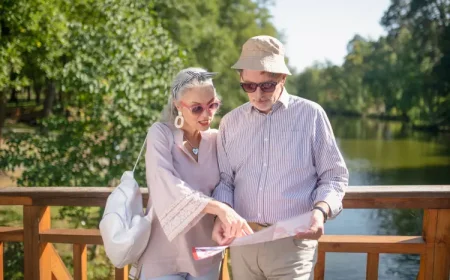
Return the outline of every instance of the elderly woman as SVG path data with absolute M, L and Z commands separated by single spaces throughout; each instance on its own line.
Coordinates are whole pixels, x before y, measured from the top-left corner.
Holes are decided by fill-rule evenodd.
M 198 68 L 188 68 L 179 72 L 172 85 L 171 96 L 161 122 L 154 123 L 149 130 L 146 155 L 146 175 L 149 188 L 150 198 L 148 207 L 153 207 L 155 215 L 153 219 L 151 236 L 146 249 L 139 262 L 141 267 L 140 280 L 176 280 L 180 279 L 199 280 L 218 280 L 220 267 L 221 255 L 197 261 L 192 257 L 192 246 L 216 246 L 211 237 L 215 216 L 224 223 L 224 230 L 231 236 L 253 233 L 247 223 L 230 207 L 211 198 L 212 192 L 219 180 L 219 173 L 216 149 L 217 130 L 209 128 L 214 116 L 220 105 L 212 80 L 214 74 Z

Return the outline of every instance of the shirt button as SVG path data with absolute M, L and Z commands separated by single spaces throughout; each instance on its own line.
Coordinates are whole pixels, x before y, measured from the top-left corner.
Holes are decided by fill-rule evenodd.
M 268 165 L 265 163 L 262 165 L 265 167 Z
M 260 187 L 259 190 L 262 191 L 262 187 Z
M 261 215 L 262 214 L 258 213 L 258 217 L 261 217 Z
M 268 141 L 268 138 L 264 138 L 264 141 Z

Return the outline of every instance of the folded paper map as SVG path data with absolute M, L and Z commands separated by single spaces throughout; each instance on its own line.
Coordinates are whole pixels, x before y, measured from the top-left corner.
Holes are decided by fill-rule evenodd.
M 198 260 L 207 258 L 223 252 L 227 247 L 247 245 L 261 243 L 294 236 L 299 233 L 304 233 L 310 228 L 312 212 L 309 212 L 293 218 L 278 222 L 262 230 L 247 236 L 236 238 L 232 243 L 227 246 L 201 247 L 194 247 L 192 251 L 194 259 Z

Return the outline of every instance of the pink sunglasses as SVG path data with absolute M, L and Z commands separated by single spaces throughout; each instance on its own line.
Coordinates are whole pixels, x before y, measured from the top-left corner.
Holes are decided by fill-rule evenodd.
M 182 101 L 180 101 L 180 104 L 184 107 L 190 110 L 192 114 L 198 116 L 202 114 L 205 110 L 207 110 L 212 113 L 216 112 L 219 108 L 221 104 L 221 102 L 217 100 L 210 103 L 204 104 L 198 104 L 192 105 L 190 106 L 185 103 Z

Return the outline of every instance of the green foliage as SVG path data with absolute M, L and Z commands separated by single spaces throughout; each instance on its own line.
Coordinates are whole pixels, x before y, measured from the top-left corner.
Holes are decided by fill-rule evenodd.
M 56 62 L 62 54 L 61 46 L 65 45 L 67 32 L 66 20 L 60 12 L 58 8 L 57 1 L 49 0 L 34 0 L 26 1 L 4 0 L 0 5 L 0 26 L 1 30 L 0 37 L 0 91 L 6 88 L 19 88 L 30 83 L 32 74 L 39 75 L 45 75 L 50 78 L 57 75 L 58 68 L 54 67 Z
M 197 0 L 186 1 L 182 0 L 157 0 L 155 4 L 155 12 L 163 21 L 163 25 L 170 33 L 173 39 L 184 49 L 188 50 L 188 65 L 197 65 L 218 73 L 215 85 L 224 102 L 222 113 L 225 113 L 247 101 L 247 97 L 239 87 L 239 79 L 236 71 L 230 68 L 239 57 L 242 46 L 246 40 L 253 36 L 264 34 L 274 36 L 279 35 L 271 21 L 269 9 L 273 5 L 272 1 L 232 0 L 209 1 Z
M 64 115 L 52 115 L 41 122 L 42 134 L 30 135 L 15 135 L 8 140 L 9 150 L 3 152 L 2 168 L 10 170 L 22 164 L 26 171 L 18 182 L 20 185 L 37 186 L 60 185 L 73 186 L 107 185 L 111 179 L 116 178 L 125 170 L 131 167 L 146 133 L 146 129 L 157 117 L 165 102 L 168 82 L 184 62 L 179 50 L 172 42 L 167 33 L 151 15 L 150 7 L 142 0 L 140 6 L 133 1 L 118 0 L 116 1 L 91 1 L 87 3 L 81 1 L 76 5 L 60 8 L 67 16 L 68 35 L 71 43 L 64 53 L 64 64 L 61 70 L 60 91 L 65 99 Z M 95 19 L 84 16 L 95 14 Z
M 314 100 L 320 103 L 328 110 L 332 112 L 361 115 L 382 115 L 410 120 L 413 125 L 448 128 L 450 124 L 450 77 L 447 70 L 450 65 L 450 21 L 447 15 L 450 10 L 450 1 L 432 1 L 406 0 L 393 2 L 382 19 L 383 24 L 389 32 L 386 37 L 382 37 L 375 41 L 356 36 L 348 43 L 348 53 L 342 66 L 336 66 L 329 64 L 312 66 L 294 78 L 293 87 L 298 95 Z
M 23 243 L 9 242 L 5 245 L 4 258 L 5 262 L 4 265 L 5 271 L 4 269 L 5 276 L 4 274 L 5 279 L 20 280 L 24 279 L 23 268 L 23 262 L 24 258 L 23 251 Z
M 24 275 L 23 274 L 23 243 L 11 242 L 5 243 L 4 252 L 0 252 L 4 255 L 4 279 L 18 280 L 23 279 Z M 0 206 L 0 226 L 19 226 L 22 219 L 22 217 L 19 213 L 20 207 L 10 207 Z
M 79 0 L 69 3 L 61 1 L 39 1 L 53 7 L 45 12 L 49 18 L 64 18 L 64 38 L 57 43 L 46 44 L 46 40 L 40 38 L 41 48 L 49 49 L 33 64 L 27 64 L 28 68 L 35 67 L 33 71 L 43 76 L 45 81 L 53 80 L 58 93 L 64 101 L 58 105 L 56 113 L 40 121 L 40 132 L 35 134 L 14 134 L 9 136 L 6 142 L 7 149 L 0 150 L 0 169 L 10 171 L 22 166 L 25 170 L 17 183 L 22 186 L 102 186 L 114 184 L 125 170 L 131 170 L 145 136 L 147 127 L 157 119 L 166 101 L 169 82 L 178 70 L 184 66 L 184 56 L 154 15 L 149 1 L 114 0 L 96 1 Z M 70 222 L 72 226 L 97 227 L 100 213 L 79 207 L 63 207 L 60 212 L 61 218 Z M 34 12 L 41 10 L 34 6 L 14 15 L 32 19 Z M 109 267 L 103 272 L 97 269 L 90 273 L 93 279 L 103 279 L 109 275 Z M 142 161 L 137 178 L 144 184 Z M 17 67 L 17 75 L 26 77 L 29 72 Z M 23 62 L 31 54 L 23 52 L 19 55 Z M 16 1 L 17 6 L 27 5 L 28 1 Z M 103 257 L 98 264 L 106 262 Z M 10 33 L 11 38 L 18 34 Z M 91 254 L 98 254 L 92 249 Z

